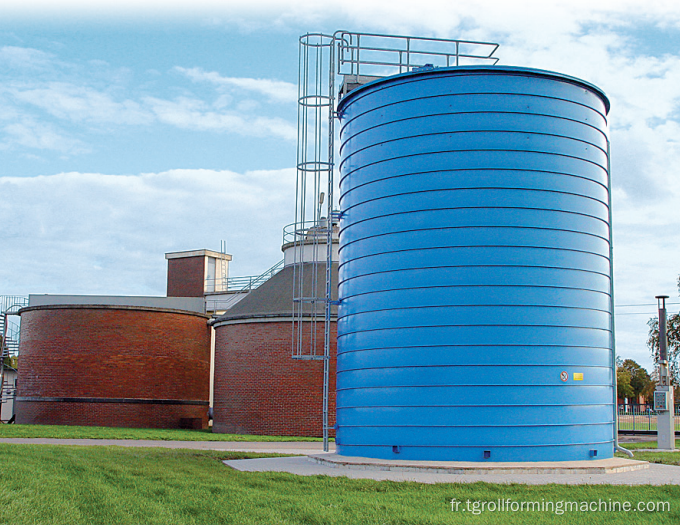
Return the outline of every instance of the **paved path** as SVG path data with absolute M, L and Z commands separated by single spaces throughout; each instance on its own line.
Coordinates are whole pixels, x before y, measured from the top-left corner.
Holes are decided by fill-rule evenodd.
M 619 434 L 619 443 L 625 446 L 625 443 L 633 443 L 653 441 L 657 441 L 657 434 Z
M 0 443 L 19 444 L 37 444 L 60 445 L 91 446 L 151 447 L 167 448 L 230 451 L 265 453 L 296 454 L 306 456 L 323 452 L 323 442 L 240 442 L 218 441 L 176 441 L 154 440 L 138 440 L 86 439 L 60 439 L 38 438 L 0 438 Z M 332 453 L 335 449 L 335 445 L 331 443 L 329 448 Z

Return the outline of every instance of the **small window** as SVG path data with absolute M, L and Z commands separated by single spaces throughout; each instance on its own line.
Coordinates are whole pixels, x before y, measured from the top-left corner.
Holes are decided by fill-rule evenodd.
M 207 265 L 206 288 L 206 292 L 215 292 L 216 276 L 216 259 L 213 257 L 207 257 Z

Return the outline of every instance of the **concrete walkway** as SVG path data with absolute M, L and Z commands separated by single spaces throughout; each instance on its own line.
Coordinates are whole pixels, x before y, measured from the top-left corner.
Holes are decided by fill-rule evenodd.
M 217 441 L 176 441 L 154 440 L 72 439 L 28 438 L 0 438 L 0 443 L 17 444 L 91 446 L 151 447 L 181 449 L 187 449 L 268 453 L 293 454 L 306 456 L 323 452 L 323 442 L 239 442 Z M 329 451 L 334 452 L 336 446 L 331 442 Z

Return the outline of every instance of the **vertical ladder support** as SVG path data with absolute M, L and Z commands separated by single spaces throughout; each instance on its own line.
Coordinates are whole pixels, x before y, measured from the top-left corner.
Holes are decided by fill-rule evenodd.
M 318 33 L 309 33 L 300 37 L 298 97 L 298 136 L 295 221 L 294 232 L 292 358 L 297 359 L 323 361 L 322 425 L 324 441 L 324 451 L 328 451 L 331 299 L 332 253 L 332 233 L 334 142 L 335 36 Z M 318 325 L 324 319 L 323 351 L 319 350 Z M 320 265 L 325 257 L 325 271 L 322 275 Z M 321 252 L 322 242 L 326 242 L 326 254 Z M 320 276 L 325 275 L 325 286 L 321 287 Z

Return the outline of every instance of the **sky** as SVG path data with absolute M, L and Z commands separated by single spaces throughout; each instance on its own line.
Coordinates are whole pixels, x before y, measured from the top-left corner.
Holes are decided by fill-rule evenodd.
M 298 37 L 307 32 L 353 31 L 498 42 L 500 65 L 541 68 L 579 77 L 602 88 L 612 102 L 610 116 L 617 354 L 650 368 L 646 321 L 656 313 L 655 295 L 669 294 L 669 312 L 680 309 L 677 280 L 680 269 L 680 5 L 676 2 L 602 1 L 484 2 L 351 0 L 318 2 L 174 0 L 64 1 L 4 0 L 0 5 L 0 295 L 39 293 L 141 295 L 165 295 L 166 252 L 199 249 L 219 250 L 222 239 L 233 256 L 230 275 L 257 275 L 280 260 L 281 231 L 294 220 L 296 146 Z

